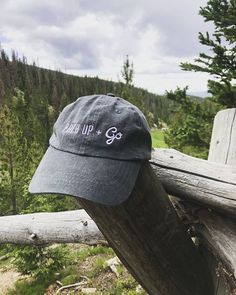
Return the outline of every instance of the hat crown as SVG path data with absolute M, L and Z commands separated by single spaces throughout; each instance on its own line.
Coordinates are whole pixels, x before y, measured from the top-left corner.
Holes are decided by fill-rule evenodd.
M 61 113 L 53 127 L 53 133 L 50 139 L 50 145 L 55 148 L 64 151 L 76 154 L 89 156 L 109 158 L 123 160 L 141 160 L 150 159 L 151 155 L 151 138 L 148 125 L 144 115 L 138 108 L 121 98 L 108 95 L 92 95 L 78 98 L 76 101 L 66 106 Z

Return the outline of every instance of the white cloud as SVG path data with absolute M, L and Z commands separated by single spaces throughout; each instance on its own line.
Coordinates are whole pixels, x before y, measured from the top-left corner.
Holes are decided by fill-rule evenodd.
M 204 91 L 206 87 L 207 75 L 182 72 L 179 67 L 179 62 L 190 60 L 197 56 L 200 49 L 197 38 L 197 31 L 205 31 L 209 28 L 198 14 L 199 6 L 206 4 L 207 0 L 183 0 L 179 2 L 167 0 L 125 0 L 115 1 L 103 0 L 97 1 L 77 0 L 57 1 L 3 0 L 1 4 L 0 33 L 0 40 L 2 47 L 9 51 L 14 48 L 21 54 L 27 56 L 29 61 L 36 60 L 41 66 L 60 69 L 72 73 L 97 75 L 103 78 L 116 80 L 126 55 L 130 56 L 134 63 L 136 84 L 154 92 L 163 92 L 167 89 L 188 85 L 192 86 L 192 91 Z

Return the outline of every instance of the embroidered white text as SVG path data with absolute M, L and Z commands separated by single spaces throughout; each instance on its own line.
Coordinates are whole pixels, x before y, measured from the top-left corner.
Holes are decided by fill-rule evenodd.
M 116 127 L 113 127 L 109 128 L 106 132 L 106 134 L 105 134 L 108 139 L 106 140 L 106 144 L 110 145 L 111 144 L 113 143 L 115 139 L 120 140 L 123 134 L 120 132 L 116 132 L 118 131 Z

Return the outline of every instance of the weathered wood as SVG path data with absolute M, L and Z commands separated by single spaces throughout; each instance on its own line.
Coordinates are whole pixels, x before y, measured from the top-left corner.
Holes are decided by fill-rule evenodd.
M 232 216 L 236 217 L 236 167 L 216 163 L 188 156 L 173 149 L 155 149 L 153 152 L 151 162 L 154 169 L 155 173 L 167 192 L 172 195 L 182 198 L 192 202 L 195 202 L 206 207 L 211 208 Z
M 40 213 L 8 216 L 0 217 L 1 226 L 0 231 L 0 244 L 4 243 L 25 244 L 32 244 L 37 245 L 41 244 L 62 243 L 82 243 L 91 245 L 100 243 L 105 241 L 103 236 L 92 219 L 90 217 L 84 210 L 75 210 L 73 211 L 69 211 L 53 213 Z
M 207 248 L 203 248 L 202 244 L 198 247 L 202 248 L 200 249 L 209 265 L 212 278 L 214 278 L 214 295 L 235 295 L 235 284 L 234 285 L 235 280 L 231 280 L 227 270 L 215 257 L 211 251 L 211 250 Z
M 235 236 L 236 236 L 235 222 L 236 221 L 225 216 L 221 216 L 214 211 L 210 212 L 204 209 L 200 209 L 196 206 L 191 205 L 191 207 L 188 202 L 180 202 L 182 203 L 177 202 L 176 208 L 181 210 L 180 213 L 181 217 L 185 217 L 189 218 L 188 222 L 193 222 L 197 234 L 201 236 L 201 246 L 203 249 L 203 253 L 209 263 L 214 284 L 214 294 L 219 295 L 229 295 L 236 294 L 236 282 L 235 278 L 236 266 L 235 260 L 236 246 Z M 219 169 L 215 165 L 215 169 L 210 169 L 208 168 L 213 164 L 209 162 L 209 167 L 207 167 L 207 162 L 201 162 L 204 166 L 206 171 L 205 176 L 227 182 L 234 183 L 236 178 L 235 176 L 235 156 L 236 152 L 235 119 L 235 109 L 221 111 L 216 115 L 213 130 L 209 155 L 209 160 L 219 163 L 228 164 Z M 190 159 L 185 157 L 192 165 L 192 170 L 189 170 L 196 174 L 202 171 L 203 166 L 197 165 L 198 159 L 194 162 L 190 161 Z M 227 176 L 227 169 L 231 172 Z M 202 205 L 207 205 L 202 202 L 198 203 Z M 192 211 L 196 212 L 191 216 Z M 224 191 L 221 196 L 225 196 Z
M 220 258 L 223 263 L 227 268 L 230 273 L 236 277 L 236 224 L 231 220 L 221 216 L 218 214 L 210 212 L 203 209 L 198 211 L 199 221 L 202 225 L 200 231 L 201 237 L 204 238 L 204 242 L 207 246 L 214 254 L 218 258 Z
M 224 183 L 235 185 L 236 177 L 235 173 L 236 165 L 236 121 L 235 117 L 236 109 L 220 111 L 215 118 L 208 160 L 210 162 L 189 157 L 180 153 L 176 158 L 170 154 L 173 151 L 167 151 L 159 157 L 160 150 L 155 152 L 152 161 L 158 158 L 157 165 L 163 169 L 173 169 L 177 175 L 177 183 L 173 185 L 176 186 L 178 193 L 174 192 L 174 195 L 181 197 L 185 196 L 186 200 L 195 202 L 206 207 L 213 208 L 223 212 L 226 216 L 221 216 L 213 211 L 203 209 L 199 210 L 198 206 L 189 206 L 189 202 L 182 202 L 177 210 L 182 218 L 190 217 L 186 223 L 193 223 L 197 234 L 201 236 L 202 244 L 206 246 L 202 252 L 210 264 L 212 277 L 214 282 L 214 294 L 219 295 L 227 295 L 236 294 L 236 282 L 235 278 L 236 270 L 236 263 L 235 259 L 236 253 L 236 229 L 235 220 L 226 217 L 228 211 L 232 216 L 235 215 L 234 202 L 236 194 L 232 186 L 232 191 L 218 190 L 216 196 L 214 184 L 218 181 L 224 188 Z M 226 209 L 223 198 L 230 200 L 231 204 L 226 201 L 230 208 L 233 203 L 233 208 Z M 161 177 L 163 181 L 168 182 L 168 173 Z M 198 180 L 197 176 L 204 176 L 203 182 L 201 177 Z M 209 191 L 209 185 L 212 186 L 212 192 Z M 185 204 L 184 211 L 179 210 Z M 207 189 L 205 189 L 205 181 L 206 179 L 207 183 Z M 184 187 L 182 184 L 187 182 L 188 185 Z M 199 192 L 201 193 L 195 201 L 196 196 Z M 179 169 L 179 173 L 183 172 L 182 177 L 178 173 Z M 221 205 L 225 206 L 222 211 Z M 228 192 L 232 194 L 229 198 Z M 188 172 L 186 177 L 186 170 Z
M 234 109 L 229 109 L 223 110 L 217 113 L 215 117 L 210 147 L 209 153 L 208 160 L 220 163 L 232 165 L 236 166 L 236 108 L 232 108 Z
M 236 231 L 230 220 L 223 220 L 218 216 L 214 214 L 210 216 L 205 215 L 200 217 L 202 220 L 204 237 L 203 242 L 215 256 L 214 258 L 209 252 L 205 251 L 205 255 L 213 268 L 217 267 L 214 273 L 214 268 L 212 274 L 216 295 L 232 295 L 236 294 L 236 271 L 235 256 L 236 250 L 235 241 Z M 208 160 L 236 167 L 236 108 L 232 109 L 229 109 L 218 112 L 214 120 L 214 123 L 211 141 Z M 221 268 L 221 262 L 223 262 L 223 266 Z M 223 269 L 223 271 L 219 271 L 219 269 Z
M 203 260 L 185 230 L 174 209 L 160 183 L 157 179 L 150 165 L 147 162 L 141 169 L 133 191 L 127 201 L 118 206 L 105 206 L 97 204 L 84 200 L 80 200 L 80 204 L 84 207 L 96 223 L 113 248 L 120 259 L 149 294 L 157 295 L 212 295 L 212 287 L 209 273 Z
M 236 295 L 235 265 L 235 254 L 236 246 L 235 235 L 236 225 L 234 221 L 211 210 L 207 210 L 187 201 L 182 200 L 175 197 L 171 197 L 171 200 L 178 214 L 188 229 L 188 231 L 192 236 L 196 244 L 205 258 L 209 265 L 210 273 L 214 283 L 214 295 Z
M 198 175 L 203 177 L 207 179 L 211 179 L 225 183 L 236 185 L 236 166 L 213 162 L 211 161 L 193 157 L 182 153 L 174 149 L 160 148 L 155 148 L 152 153 L 152 158 L 150 162 L 161 167 L 168 168 L 178 171 L 182 172 L 186 172 L 191 175 Z M 236 199 L 235 195 L 233 199 Z

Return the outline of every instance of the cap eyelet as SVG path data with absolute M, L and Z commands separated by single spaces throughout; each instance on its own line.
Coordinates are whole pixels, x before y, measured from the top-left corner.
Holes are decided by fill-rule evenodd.
M 107 93 L 107 96 L 114 97 L 116 96 L 112 93 Z

